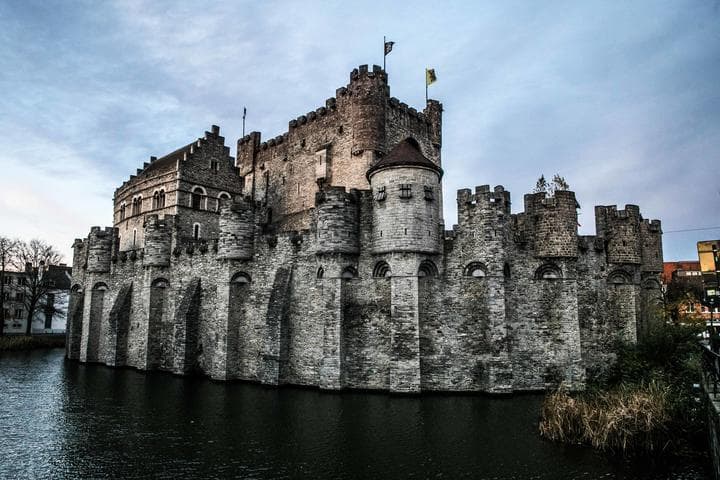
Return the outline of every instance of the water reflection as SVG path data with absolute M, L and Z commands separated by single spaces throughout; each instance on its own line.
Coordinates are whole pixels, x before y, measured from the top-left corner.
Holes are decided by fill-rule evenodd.
M 396 397 L 383 394 L 353 393 L 334 394 L 293 388 L 271 389 L 252 384 L 222 383 L 64 362 L 61 350 L 0 355 L 0 441 L 4 449 L 0 461 L 0 478 L 287 478 L 470 478 L 503 479 L 635 478 L 654 479 L 707 478 L 698 466 L 653 467 L 610 459 L 583 448 L 568 448 L 540 440 L 535 431 L 541 398 L 532 394 L 501 399 L 476 396 L 425 395 L 420 397 Z

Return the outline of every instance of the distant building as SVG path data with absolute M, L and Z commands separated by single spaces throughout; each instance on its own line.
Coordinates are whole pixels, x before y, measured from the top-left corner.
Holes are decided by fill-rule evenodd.
M 690 316 L 698 320 L 703 319 L 709 320 L 711 312 L 709 308 L 701 304 L 703 293 L 703 282 L 700 267 L 700 261 L 689 261 L 664 262 L 662 278 L 663 289 L 668 306 L 679 302 L 676 320 L 687 320 Z
M 72 270 L 64 264 L 56 266 L 52 265 L 42 274 L 42 278 L 49 283 L 51 288 L 47 294 L 43 295 L 35 309 L 33 316 L 32 333 L 64 333 L 66 329 L 66 319 Z M 5 287 L 3 306 L 5 313 L 4 333 L 9 334 L 21 334 L 25 332 L 28 313 L 27 297 L 28 291 L 26 275 L 22 272 L 6 271 L 3 276 Z
M 704 292 L 708 296 L 720 295 L 720 240 L 712 240 L 710 241 L 701 241 L 697 243 L 698 256 L 699 260 L 699 269 L 701 273 Z

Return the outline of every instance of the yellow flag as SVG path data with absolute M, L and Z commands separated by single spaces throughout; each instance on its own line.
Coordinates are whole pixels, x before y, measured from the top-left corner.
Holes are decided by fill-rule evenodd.
M 426 67 L 426 85 L 430 85 L 435 82 L 436 82 L 437 78 L 434 69 L 427 69 Z

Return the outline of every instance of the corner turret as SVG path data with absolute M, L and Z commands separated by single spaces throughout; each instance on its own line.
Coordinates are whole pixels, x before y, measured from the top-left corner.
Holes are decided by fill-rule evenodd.
M 317 211 L 317 240 L 318 246 L 317 253 L 342 253 L 355 254 L 359 253 L 359 224 L 358 193 L 355 189 L 347 193 L 344 187 L 334 187 L 324 186 L 315 196 L 315 203 Z
M 116 229 L 107 226 L 104 230 L 97 226 L 91 228 L 87 243 L 87 273 L 106 273 L 110 271 L 110 268 L 113 246 L 116 243 L 115 238 L 117 235 Z
M 578 205 L 574 192 L 567 190 L 558 190 L 549 198 L 545 192 L 526 194 L 524 198 L 525 214 L 530 221 L 529 228 L 532 228 L 531 236 L 534 240 L 534 252 L 537 257 L 564 257 L 573 258 L 578 256 L 577 225 L 577 211 Z
M 220 202 L 218 258 L 237 260 L 247 260 L 253 258 L 254 248 L 255 216 L 253 199 L 249 196 L 243 197 L 238 196 L 231 200 L 224 200 Z
M 639 207 L 635 205 L 626 205 L 624 210 L 618 210 L 614 204 L 610 206 L 595 206 L 596 236 L 603 238 L 606 249 L 608 263 L 631 264 L 642 264 L 642 258 L 640 232 L 641 217 Z
M 171 246 L 173 233 L 173 229 L 175 224 L 175 217 L 167 214 L 163 219 L 159 219 L 158 215 L 149 215 L 145 218 L 144 229 L 144 235 L 145 241 L 143 262 L 145 266 L 149 266 L 166 267 L 170 265 Z
M 372 247 L 374 253 L 397 252 L 437 253 L 441 252 L 440 199 L 440 182 L 442 170 L 422 154 L 416 140 L 409 138 L 399 143 L 385 158 L 369 169 L 367 174 L 373 193 L 373 224 Z
M 353 135 L 353 142 L 351 151 L 353 155 L 363 155 L 366 151 L 374 155 L 386 153 L 385 141 L 386 136 L 385 127 L 385 109 L 389 93 L 389 88 L 387 84 L 387 75 L 379 66 L 374 65 L 372 71 L 368 70 L 368 65 L 363 65 L 351 72 L 350 81 L 348 88 L 352 104 L 351 109 L 351 120 Z

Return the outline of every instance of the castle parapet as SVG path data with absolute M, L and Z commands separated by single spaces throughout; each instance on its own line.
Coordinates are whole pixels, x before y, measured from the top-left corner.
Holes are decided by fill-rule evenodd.
M 218 258 L 238 260 L 245 260 L 253 258 L 254 248 L 255 216 L 255 206 L 251 198 L 238 196 L 231 200 L 224 200 L 220 202 L 218 253 Z
M 624 210 L 618 210 L 614 204 L 609 206 L 595 206 L 596 230 L 597 235 L 603 238 L 605 243 L 608 263 L 642 264 L 642 251 L 640 226 L 642 222 L 639 207 L 635 205 L 626 205 Z
M 87 242 L 82 239 L 75 239 L 72 246 L 73 250 L 73 271 L 75 276 L 79 276 L 81 268 L 85 268 L 87 259 Z
M 578 253 L 577 228 L 577 211 L 578 205 L 574 192 L 566 190 L 558 190 L 549 198 L 545 192 L 528 194 L 524 196 L 525 215 L 531 219 L 529 226 L 532 230 L 531 235 L 534 240 L 534 254 L 539 257 L 577 257 Z
M 483 185 L 481 186 L 476 186 L 474 194 L 470 189 L 464 189 L 458 190 L 457 194 L 458 216 L 460 224 L 491 223 L 497 221 L 499 216 L 510 215 L 510 192 L 504 190 L 504 186 L 500 185 L 491 190 L 489 185 Z
M 347 192 L 344 187 L 337 187 L 325 186 L 315 195 L 315 203 L 317 211 L 317 253 L 342 253 L 357 254 L 359 250 L 359 224 L 358 193 L 355 189 Z
M 149 215 L 145 218 L 144 231 L 145 244 L 143 262 L 145 266 L 150 266 L 165 267 L 170 265 L 171 248 L 174 223 L 175 225 L 174 216 L 168 215 L 161 219 L 156 215 Z
M 110 271 L 112 252 L 116 231 L 113 227 L 107 227 L 104 229 L 98 226 L 91 227 L 87 242 L 87 271 L 90 273 L 105 273 Z

